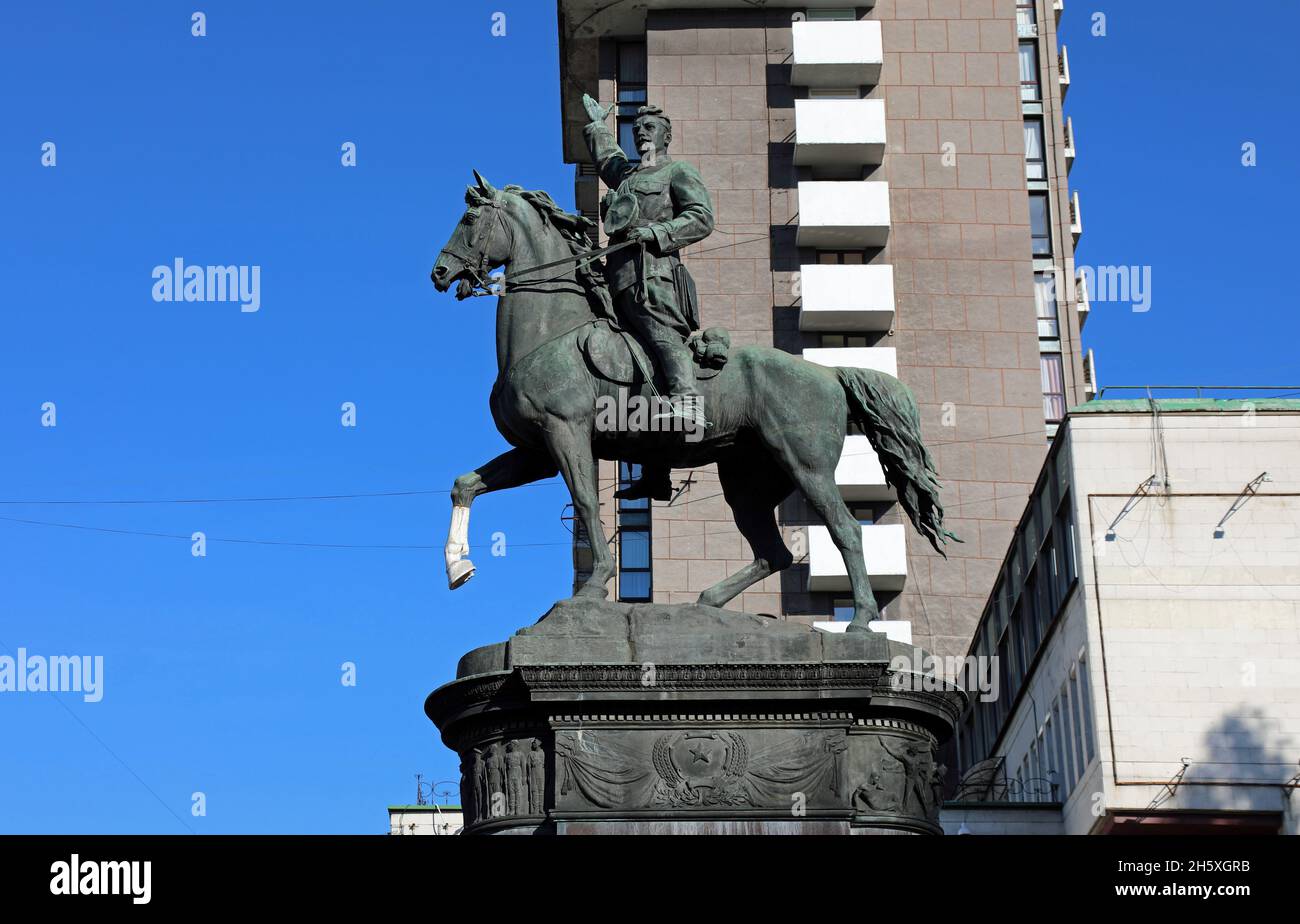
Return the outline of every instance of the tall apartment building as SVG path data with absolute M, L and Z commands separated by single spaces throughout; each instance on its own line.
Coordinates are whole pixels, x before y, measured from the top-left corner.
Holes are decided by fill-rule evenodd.
M 715 201 L 717 230 L 683 254 L 699 286 L 702 325 L 729 328 L 734 343 L 771 345 L 828 365 L 869 367 L 895 374 L 914 391 L 941 479 L 949 526 L 964 540 L 941 559 L 910 530 L 863 435 L 850 434 L 836 477 L 862 525 L 866 560 L 885 620 L 910 623 L 912 641 L 938 654 L 964 654 L 1057 424 L 1087 393 L 1079 336 L 1088 303 L 1054 280 L 1074 280 L 1073 246 L 1081 229 L 1079 207 L 1066 182 L 1075 147 L 1062 107 L 1070 76 L 1064 48 L 1057 50 L 1056 25 L 1063 0 L 885 0 L 849 8 L 816 2 L 558 0 L 564 155 L 576 165 L 575 198 L 579 210 L 596 218 L 602 190 L 582 139 L 584 92 L 619 107 L 611 117 L 630 158 L 638 156 L 627 138 L 637 107 L 649 101 L 673 118 L 672 154 L 698 165 Z M 620 562 L 618 598 L 691 603 L 701 590 L 752 560 L 709 468 L 677 473 L 682 488 L 671 503 L 604 504 L 603 513 Z M 799 497 L 785 504 L 779 514 L 797 565 L 744 593 L 741 608 L 811 622 L 847 618 L 851 611 L 845 567 L 818 518 Z M 601 463 L 602 496 L 633 473 L 623 465 Z M 580 533 L 574 551 L 580 570 L 587 553 Z

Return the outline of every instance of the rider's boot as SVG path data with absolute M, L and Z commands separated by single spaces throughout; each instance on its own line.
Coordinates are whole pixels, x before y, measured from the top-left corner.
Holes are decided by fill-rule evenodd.
M 671 468 L 647 464 L 641 466 L 641 476 L 627 487 L 616 491 L 613 496 L 618 499 L 631 500 L 650 498 L 660 501 L 670 501 L 672 494 L 672 485 L 670 476 Z

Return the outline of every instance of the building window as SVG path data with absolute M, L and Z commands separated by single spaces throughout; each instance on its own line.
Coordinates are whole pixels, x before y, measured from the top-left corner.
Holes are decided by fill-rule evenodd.
M 1085 750 L 1083 742 L 1083 731 L 1081 723 L 1077 670 L 1072 673 L 1069 683 L 1072 725 L 1074 732 L 1074 744 L 1077 757 L 1078 776 L 1082 777 L 1085 768 L 1090 759 L 1085 760 Z
M 1063 362 L 1061 353 L 1040 353 L 1040 361 L 1044 414 L 1046 422 L 1059 422 L 1064 418 L 1066 409 L 1063 375 Z
M 859 87 L 815 87 L 808 90 L 808 99 L 859 99 L 862 95 Z
M 1036 36 L 1036 14 L 1033 0 L 1018 0 L 1016 7 L 1017 32 L 1019 36 Z
M 875 507 L 872 504 L 848 502 L 847 505 L 850 511 L 860 525 L 874 525 L 876 521 Z
M 647 55 L 646 44 L 642 42 L 623 42 L 618 44 L 617 114 L 617 135 L 619 143 L 629 161 L 634 163 L 639 162 L 641 156 L 636 146 L 633 131 L 638 109 L 647 103 Z
M 619 600 L 627 602 L 646 602 L 652 600 L 651 511 L 649 498 L 633 500 L 620 500 L 618 508 L 619 560 Z M 641 476 L 641 465 L 632 463 L 619 462 L 620 489 L 626 487 Z
M 1075 758 L 1074 741 L 1071 729 L 1071 720 L 1068 688 L 1068 684 L 1063 684 L 1058 702 L 1054 707 L 1054 713 L 1063 723 L 1059 729 L 1062 747 L 1064 754 L 1064 762 L 1067 784 L 1065 791 L 1066 796 L 1073 791 L 1078 778 Z
M 1043 339 L 1060 339 L 1058 305 L 1055 292 L 1055 274 L 1050 272 L 1045 273 L 1036 273 L 1034 277 L 1034 291 L 1037 314 L 1038 336 Z
M 855 8 L 833 8 L 831 9 L 808 9 L 805 14 L 808 21 L 856 21 Z
M 1057 737 L 1056 726 L 1049 711 L 1046 723 L 1044 758 L 1047 766 L 1045 777 L 1049 782 L 1050 796 L 1052 801 L 1060 801 L 1060 785 L 1061 775 L 1059 771 L 1061 756 Z
M 817 251 L 817 263 L 823 265 L 859 265 L 864 263 L 864 253 L 860 251 Z
M 1036 41 L 1020 41 L 1019 46 L 1019 65 L 1021 89 L 1021 97 L 1023 101 L 1037 101 L 1041 100 L 1039 81 L 1039 63 L 1037 45 Z
M 1095 754 L 1093 737 L 1094 731 L 1090 695 L 1091 694 L 1087 669 L 1086 657 L 1079 661 L 1076 670 L 1079 677 L 1079 699 L 1083 728 L 1086 761 L 1090 764 Z
M 1031 193 L 1029 197 L 1032 249 L 1033 256 L 1051 257 L 1052 253 L 1052 239 L 1050 223 L 1050 211 L 1048 203 L 1048 197 L 1046 193 Z
M 1024 134 L 1026 169 L 1026 179 L 1032 181 L 1042 181 L 1047 180 L 1043 122 L 1039 119 L 1027 119 L 1024 123 Z
M 820 334 L 820 346 L 824 348 L 863 348 L 868 346 L 868 339 L 866 335 L 854 333 L 828 333 Z

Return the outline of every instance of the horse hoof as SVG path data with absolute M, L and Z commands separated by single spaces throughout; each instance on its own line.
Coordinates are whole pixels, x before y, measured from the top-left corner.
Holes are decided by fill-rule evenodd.
M 574 595 L 575 598 L 589 598 L 601 600 L 608 598 L 608 589 L 602 586 L 592 585 L 588 584 L 580 588 Z
M 859 632 L 865 633 L 868 632 L 872 632 L 867 621 L 859 621 L 855 619 L 850 622 L 845 631 L 850 633 Z
M 472 578 L 477 568 L 468 560 L 462 560 L 447 566 L 449 590 L 454 590 L 463 585 Z

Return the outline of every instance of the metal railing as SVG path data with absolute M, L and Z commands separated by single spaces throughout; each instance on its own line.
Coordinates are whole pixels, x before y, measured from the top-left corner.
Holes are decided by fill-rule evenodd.
M 1153 393 L 1160 391 L 1171 391 L 1192 392 L 1196 399 L 1222 396 L 1206 395 L 1205 392 L 1271 392 L 1267 397 L 1281 398 L 1294 397 L 1300 398 L 1300 386 L 1232 385 L 1108 385 L 1098 389 L 1097 396 L 1100 400 L 1107 391 L 1141 391 L 1148 397 L 1161 397 Z

